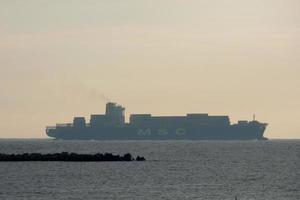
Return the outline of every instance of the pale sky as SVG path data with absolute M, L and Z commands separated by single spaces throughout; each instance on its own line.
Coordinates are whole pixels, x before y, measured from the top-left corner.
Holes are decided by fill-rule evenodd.
M 0 138 L 8 138 L 41 138 L 46 137 L 45 126 L 63 122 L 71 122 L 74 116 L 86 116 L 88 121 L 90 114 L 104 113 L 105 97 L 126 107 L 127 119 L 130 113 L 151 113 L 155 115 L 184 115 L 188 113 L 208 113 L 212 115 L 229 115 L 233 123 L 240 119 L 250 120 L 255 112 L 258 121 L 270 123 L 265 135 L 269 138 L 300 138 L 300 0 L 46 0 L 0 0 L 0 122 Z

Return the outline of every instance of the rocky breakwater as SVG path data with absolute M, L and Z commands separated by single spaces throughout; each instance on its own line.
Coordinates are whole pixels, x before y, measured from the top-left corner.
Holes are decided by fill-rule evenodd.
M 107 153 L 101 154 L 103 153 L 91 154 L 81 154 L 65 152 L 48 154 L 34 153 L 12 154 L 1 154 L 0 152 L 0 162 L 9 161 L 54 161 L 75 162 L 99 162 L 104 161 L 102 162 L 115 161 L 145 161 L 144 157 L 137 156 L 135 159 L 131 154 L 128 153 L 123 155 L 115 155 L 111 153 Z

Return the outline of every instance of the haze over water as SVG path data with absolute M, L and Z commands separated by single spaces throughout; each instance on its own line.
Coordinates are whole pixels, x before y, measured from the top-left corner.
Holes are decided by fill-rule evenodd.
M 300 138 L 300 77 L 300 4 L 299 0 L 230 0 L 226 1 L 214 0 L 147 0 L 105 1 L 89 0 L 85 1 L 73 0 L 48 1 L 30 0 L 23 1 L 11 0 L 2 0 L 0 4 L 0 122 L 0 138 L 41 138 L 46 137 L 44 130 L 46 125 L 71 121 L 73 116 L 86 116 L 104 112 L 104 103 L 108 99 L 126 106 L 128 118 L 129 113 L 151 113 L 155 115 L 184 115 L 188 113 L 208 113 L 214 115 L 229 115 L 234 122 L 240 119 L 251 120 L 254 113 L 258 120 L 270 124 L 265 135 L 269 138 Z
M 0 139 L 0 153 L 54 153 L 59 152 L 132 154 L 146 157 L 145 162 L 0 162 L 0 199 L 11 200 L 105 199 L 124 200 L 141 199 L 145 200 L 162 199 L 232 200 L 236 198 L 240 200 L 300 200 L 300 122 L 300 0 L 129 0 L 57 0 L 0 0 L 0 138 L 44 138 L 40 139 Z M 175 116 L 190 113 L 207 113 L 211 115 L 229 115 L 233 123 L 239 120 L 251 120 L 254 113 L 258 121 L 269 124 L 264 136 L 268 138 L 278 138 L 286 140 L 252 141 L 65 141 L 46 139 L 45 127 L 60 123 L 71 122 L 74 116 L 84 116 L 88 123 L 90 114 L 100 114 L 105 112 L 105 104 L 108 100 L 118 103 L 126 107 L 126 121 L 131 113 Z

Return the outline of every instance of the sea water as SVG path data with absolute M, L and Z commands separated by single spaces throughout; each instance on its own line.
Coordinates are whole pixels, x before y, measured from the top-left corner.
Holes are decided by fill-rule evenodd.
M 116 154 L 130 153 L 134 156 L 143 156 L 148 160 L 144 162 L 0 162 L 0 200 L 37 199 L 49 200 L 62 199 L 93 199 L 126 200 L 141 199 L 145 200 L 164 199 L 181 200 L 185 199 L 214 200 L 228 200 L 236 198 L 240 200 L 300 200 L 300 140 L 239 141 L 64 141 L 44 139 L 36 140 L 17 140 L 1 139 L 0 144 L 0 153 L 23 153 L 27 152 L 52 153 L 64 151 L 82 153 L 101 153 L 108 152 Z

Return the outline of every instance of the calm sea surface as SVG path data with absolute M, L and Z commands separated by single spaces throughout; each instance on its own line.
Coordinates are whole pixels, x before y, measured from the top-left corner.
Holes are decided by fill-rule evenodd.
M 237 198 L 241 200 L 300 200 L 300 140 L 248 141 L 142 141 L 64 141 L 42 140 L 4 140 L 0 141 L 0 153 L 17 153 L 32 152 L 51 153 L 65 151 L 83 153 L 111 152 L 118 154 L 130 153 L 135 156 L 140 155 L 146 158 L 147 162 L 89 162 L 85 163 L 67 162 L 0 162 L 0 200 L 37 199 L 49 200 L 60 199 L 114 199 L 123 200 L 141 199 L 145 200 L 164 199 L 180 200 L 184 199 L 227 200 Z

